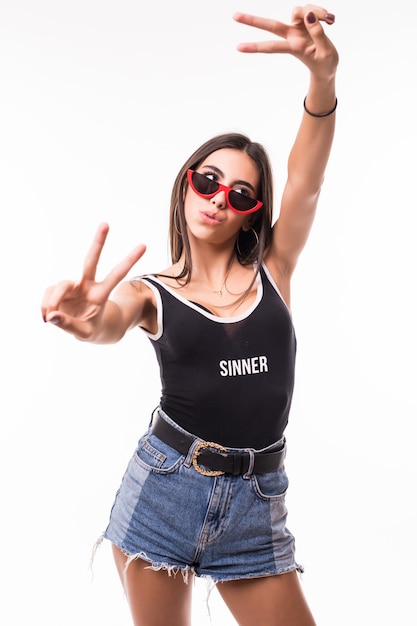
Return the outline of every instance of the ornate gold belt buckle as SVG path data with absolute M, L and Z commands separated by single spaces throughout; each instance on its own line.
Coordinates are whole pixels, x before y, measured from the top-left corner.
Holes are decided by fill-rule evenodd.
M 205 476 L 219 476 L 225 474 L 225 471 L 209 470 L 203 469 L 198 463 L 198 457 L 202 449 L 208 448 L 212 448 L 217 450 L 226 452 L 228 450 L 219 444 L 212 442 L 200 441 L 197 445 L 194 451 L 192 459 L 192 463 L 196 471 L 201 474 Z

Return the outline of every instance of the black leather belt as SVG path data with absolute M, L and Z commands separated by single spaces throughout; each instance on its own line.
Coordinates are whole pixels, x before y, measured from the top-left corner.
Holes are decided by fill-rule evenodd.
M 286 446 L 285 439 L 280 449 L 270 452 L 257 452 L 252 455 L 248 452 L 237 452 L 224 447 L 216 443 L 204 441 L 192 435 L 180 431 L 162 418 L 156 409 L 154 413 L 151 429 L 153 434 L 165 443 L 182 454 L 186 456 L 196 440 L 200 443 L 195 447 L 192 462 L 195 469 L 203 475 L 214 476 L 223 474 L 242 475 L 249 471 L 251 464 L 251 455 L 253 458 L 252 474 L 260 474 L 275 471 L 283 466 L 286 453 Z

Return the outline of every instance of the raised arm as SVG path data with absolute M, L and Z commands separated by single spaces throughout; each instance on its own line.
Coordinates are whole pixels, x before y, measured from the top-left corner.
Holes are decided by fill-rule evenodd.
M 109 229 L 107 224 L 102 224 L 98 229 L 85 260 L 82 277 L 79 282 L 63 281 L 47 289 L 42 300 L 42 314 L 45 322 L 50 322 L 81 340 L 97 343 L 113 343 L 121 339 L 129 328 L 142 323 L 149 323 L 149 289 L 142 289 L 139 282 L 137 288 L 128 282 L 119 284 L 126 275 L 145 252 L 145 245 L 139 245 L 100 282 L 95 281 L 97 266 Z M 113 290 L 112 300 L 108 298 Z
M 335 78 L 338 61 L 338 55 L 334 46 L 325 34 L 321 22 L 325 22 L 330 25 L 334 22 L 334 16 L 322 8 L 312 5 L 294 9 L 291 25 L 272 20 L 241 14 L 234 15 L 237 21 L 271 32 L 281 38 L 270 41 L 256 43 L 240 44 L 239 49 L 243 52 L 285 53 L 295 57 L 305 64 L 310 72 L 310 82 L 300 127 L 288 159 L 288 177 L 284 190 L 278 219 L 273 229 L 273 240 L 267 259 L 275 268 L 284 281 L 290 277 L 308 237 L 313 221 L 334 135 L 336 99 L 335 86 Z

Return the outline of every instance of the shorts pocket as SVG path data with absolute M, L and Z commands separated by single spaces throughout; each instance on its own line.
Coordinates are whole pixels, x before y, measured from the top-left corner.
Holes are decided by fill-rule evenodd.
M 144 468 L 155 473 L 164 474 L 175 472 L 183 463 L 185 459 L 183 455 L 160 440 L 154 434 L 147 434 L 139 441 L 134 458 L 139 465 Z
M 283 467 L 275 471 L 263 474 L 258 474 L 251 476 L 251 484 L 254 491 L 258 498 L 269 501 L 282 499 L 284 498 L 288 488 L 288 477 Z

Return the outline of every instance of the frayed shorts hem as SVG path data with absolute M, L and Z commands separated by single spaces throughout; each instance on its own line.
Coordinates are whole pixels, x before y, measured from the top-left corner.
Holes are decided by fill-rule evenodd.
M 102 542 L 106 539 L 120 550 L 127 558 L 124 570 L 124 575 L 125 575 L 130 564 L 134 561 L 139 559 L 149 563 L 149 566 L 144 569 L 150 569 L 154 571 L 166 571 L 169 576 L 175 576 L 180 572 L 181 572 L 184 582 L 188 583 L 189 573 L 196 574 L 194 568 L 188 565 L 182 566 L 169 564 L 168 562 L 160 562 L 154 561 L 143 551 L 131 554 L 103 534 L 96 542 L 93 548 L 91 560 L 91 569 L 93 566 L 95 555 Z
M 300 575 L 304 573 L 304 567 L 297 563 L 291 565 L 277 570 L 269 571 L 262 573 L 246 573 L 239 576 L 235 574 L 227 576 L 215 576 L 202 572 L 196 571 L 194 566 L 186 565 L 174 565 L 167 562 L 154 561 L 143 551 L 131 554 L 103 534 L 97 541 L 94 546 L 91 561 L 91 567 L 92 567 L 96 551 L 100 546 L 103 540 L 107 540 L 119 549 L 127 558 L 124 570 L 124 576 L 130 564 L 134 561 L 140 559 L 150 564 L 144 569 L 150 569 L 154 571 L 166 571 L 169 576 L 175 576 L 180 572 L 183 578 L 184 583 L 188 584 L 190 574 L 205 580 L 212 585 L 215 585 L 227 582 L 239 580 L 247 580 L 277 576 L 295 571 Z
M 209 575 L 201 574 L 200 575 L 201 578 L 208 578 L 216 584 L 240 580 L 247 580 L 263 578 L 267 578 L 287 574 L 295 571 L 300 574 L 304 574 L 304 567 L 299 564 L 295 564 L 282 569 L 281 570 L 263 573 L 255 573 L 253 574 L 249 573 L 239 576 L 234 575 L 226 577 L 218 578 L 214 578 Z

